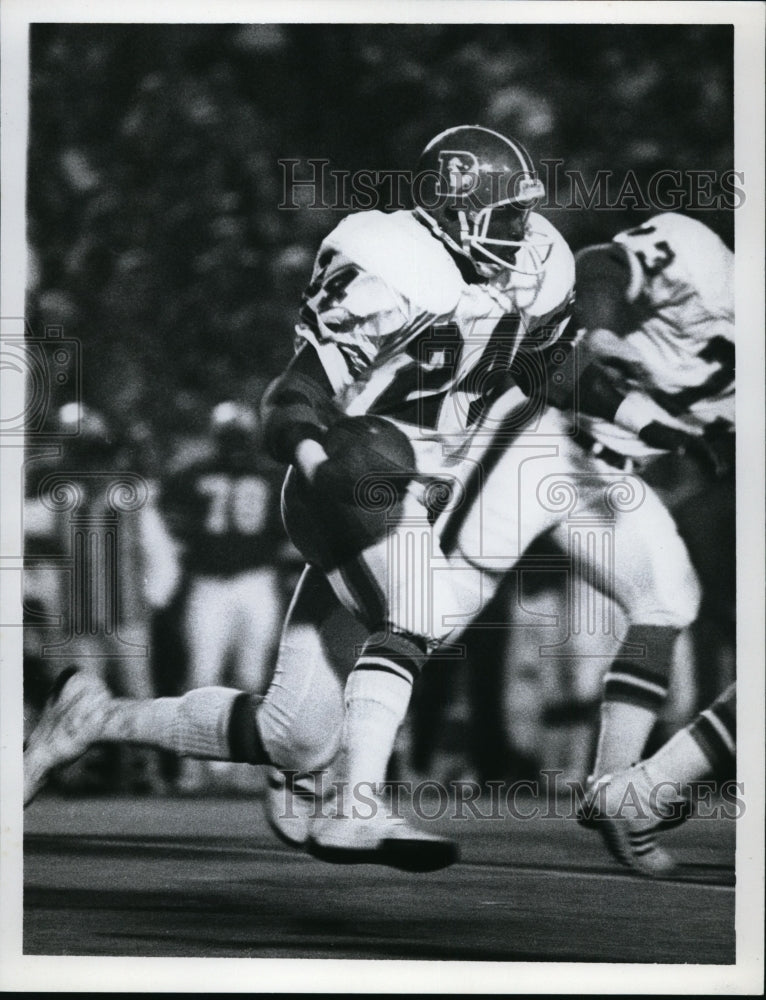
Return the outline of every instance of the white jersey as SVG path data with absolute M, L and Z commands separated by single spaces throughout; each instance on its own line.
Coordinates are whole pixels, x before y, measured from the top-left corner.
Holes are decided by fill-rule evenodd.
M 667 213 L 652 217 L 645 225 L 618 234 L 613 241 L 623 247 L 630 269 L 630 280 L 625 296 L 626 315 L 632 318 L 628 333 L 599 330 L 586 334 L 586 347 L 611 371 L 622 390 L 641 389 L 692 431 L 722 419 L 734 424 L 734 256 L 717 235 L 701 222 L 679 214 Z M 631 432 L 601 419 L 582 419 L 595 439 L 623 454 L 639 457 L 656 453 Z
M 534 277 L 509 270 L 489 281 L 466 282 L 454 258 L 432 232 L 410 212 L 383 213 L 372 211 L 347 216 L 321 244 L 296 331 L 299 342 L 308 341 L 316 350 L 342 409 L 350 415 L 373 413 L 388 416 L 406 430 L 418 455 L 461 454 L 487 411 L 488 371 L 509 367 L 523 343 L 542 347 L 556 339 L 566 323 L 574 285 L 574 262 L 570 249 L 555 228 L 539 215 L 530 215 L 529 228 L 551 240 L 545 269 Z

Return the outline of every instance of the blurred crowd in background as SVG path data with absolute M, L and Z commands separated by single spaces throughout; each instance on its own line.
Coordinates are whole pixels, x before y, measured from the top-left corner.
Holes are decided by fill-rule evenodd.
M 723 174 L 733 168 L 732 33 L 726 26 L 512 25 L 124 25 L 36 25 L 32 27 L 28 191 L 28 322 L 36 337 L 55 327 L 81 344 L 78 376 L 51 383 L 47 419 L 38 441 L 65 442 L 62 448 L 28 452 L 26 643 L 25 671 L 30 712 L 68 656 L 112 670 L 115 690 L 134 695 L 178 693 L 196 677 L 192 645 L 216 630 L 188 612 L 197 575 L 231 578 L 256 570 L 271 610 L 262 630 L 267 661 L 301 563 L 278 523 L 279 470 L 261 453 L 256 416 L 263 389 L 291 358 L 296 311 L 320 241 L 345 213 L 341 205 L 309 207 L 297 188 L 298 209 L 286 209 L 285 176 L 306 177 L 307 159 L 325 159 L 335 171 L 410 169 L 428 138 L 452 124 L 479 123 L 522 139 L 535 157 L 582 176 L 588 188 L 599 170 L 633 173 L 642 190 L 659 170 Z M 548 627 L 474 629 L 468 643 L 468 663 L 436 662 L 428 668 L 400 746 L 399 767 L 438 777 L 527 777 L 550 766 L 582 779 L 590 753 L 600 681 L 613 640 L 606 636 L 602 655 L 540 658 L 540 645 L 563 641 L 552 622 L 568 619 L 563 586 L 554 576 L 515 578 L 484 617 L 486 624 L 512 620 L 515 606 L 538 607 Z M 227 553 L 217 571 L 195 563 L 195 513 L 177 502 L 190 469 L 202 470 L 215 497 L 228 488 L 242 512 L 254 495 L 269 517 L 235 525 L 253 555 L 247 567 Z M 691 636 L 679 649 L 675 684 L 663 724 L 672 730 L 733 673 L 733 611 L 719 620 L 706 616 L 703 663 Z M 111 755 L 70 779 L 78 787 L 198 787 L 203 778 L 145 754 Z M 653 209 L 627 200 L 610 207 L 580 207 L 564 198 L 546 213 L 575 249 L 642 221 Z M 108 578 L 107 536 L 117 538 L 116 598 L 119 629 L 110 632 L 100 604 L 87 621 L 75 619 L 94 578 L 77 576 L 74 547 L 96 537 Z M 149 492 L 134 510 L 111 510 L 103 483 L 126 472 L 142 478 Z M 221 472 L 222 427 L 250 434 L 249 466 Z M 706 209 L 684 205 L 733 246 L 733 212 L 727 203 Z M 44 501 L 56 472 L 65 472 L 82 485 L 79 507 Z M 684 493 L 678 473 L 657 482 L 671 504 Z M 265 667 L 249 668 L 241 682 L 265 687 Z M 236 649 L 221 650 L 223 678 L 231 681 Z M 61 645 L 77 632 L 80 651 Z M 242 638 L 244 626 L 234 621 L 227 632 Z

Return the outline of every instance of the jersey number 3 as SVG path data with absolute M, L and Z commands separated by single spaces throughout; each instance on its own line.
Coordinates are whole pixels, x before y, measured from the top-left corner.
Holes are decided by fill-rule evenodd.
M 650 277 L 654 277 L 671 264 L 675 258 L 675 254 L 666 240 L 659 240 L 651 244 L 647 250 L 642 249 L 633 251 L 646 275 Z M 633 236 L 649 235 L 657 231 L 655 226 L 647 225 L 627 231 L 626 235 Z

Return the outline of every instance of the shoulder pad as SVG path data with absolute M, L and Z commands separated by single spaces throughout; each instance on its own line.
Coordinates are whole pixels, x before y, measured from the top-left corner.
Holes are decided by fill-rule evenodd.
M 717 287 L 720 282 L 715 280 L 715 275 L 725 271 L 727 282 L 730 277 L 728 273 L 733 265 L 733 253 L 716 233 L 701 221 L 678 213 L 668 212 L 654 216 L 639 226 L 618 233 L 614 238 L 615 243 L 625 248 L 632 272 L 631 283 L 628 292 L 628 299 L 633 302 L 658 274 L 681 285 L 692 284 L 698 291 L 709 291 L 710 280 Z
M 529 314 L 540 317 L 549 316 L 571 300 L 575 281 L 575 266 L 574 257 L 568 243 L 555 227 L 546 219 L 536 213 L 530 213 L 528 228 L 532 239 L 543 239 L 550 244 L 544 260 L 544 268 L 534 298 L 525 308 Z
M 345 218 L 325 240 L 324 245 L 332 246 L 364 270 L 378 277 L 391 288 L 420 309 L 436 315 L 443 315 L 453 311 L 463 290 L 464 282 L 459 270 L 446 248 L 409 212 L 399 211 L 389 214 L 374 210 L 352 214 Z

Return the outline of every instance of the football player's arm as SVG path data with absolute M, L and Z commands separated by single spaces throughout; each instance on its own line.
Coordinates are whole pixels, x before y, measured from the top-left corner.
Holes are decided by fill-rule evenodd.
M 626 294 L 630 280 L 630 270 L 625 249 L 614 244 L 605 244 L 582 249 L 575 255 L 575 297 L 572 317 L 561 346 L 570 353 L 567 364 L 557 366 L 556 374 L 549 365 L 547 386 L 548 402 L 561 409 L 574 409 L 613 422 L 626 396 L 617 387 L 607 368 L 598 361 L 620 349 L 619 336 L 625 332 Z
M 270 384 L 264 395 L 261 406 L 266 447 L 271 455 L 280 463 L 297 465 L 306 478 L 312 480 L 318 467 L 327 457 L 322 441 L 332 420 L 334 391 L 312 344 L 306 342 L 295 355 L 285 372 Z
M 682 433 L 689 435 L 688 429 L 645 392 L 635 389 L 624 392 L 610 370 L 610 359 L 624 360 L 628 349 L 624 336 L 630 330 L 630 311 L 629 292 L 633 278 L 628 254 L 622 246 L 613 243 L 585 248 L 575 256 L 576 292 L 573 315 L 567 337 L 573 356 L 569 364 L 558 368 L 556 377 L 548 380 L 548 402 L 562 409 L 577 408 L 579 412 L 609 421 L 634 432 L 652 446 L 672 449 L 677 446 L 660 442 L 679 441 Z
M 268 389 L 262 405 L 267 449 L 278 461 L 296 465 L 311 482 L 328 457 L 322 442 L 329 428 L 341 415 L 332 402 L 339 391 L 351 384 L 375 359 L 382 345 L 392 346 L 407 326 L 406 302 L 381 279 L 355 263 L 329 241 L 320 249 L 309 286 L 304 293 L 297 332 L 303 343 L 287 370 Z
M 612 421 L 624 398 L 605 367 L 598 363 L 598 358 L 608 357 L 612 350 L 620 350 L 620 335 L 626 333 L 627 291 L 630 280 L 630 269 L 625 250 L 614 243 L 584 248 L 575 255 L 575 298 L 572 317 L 564 339 L 571 354 L 568 364 L 559 367 L 555 377 L 548 380 L 548 401 L 563 410 L 575 407 L 593 416 Z
M 562 409 L 574 409 L 584 414 L 602 419 L 634 432 L 651 446 L 673 450 L 680 444 L 681 436 L 688 437 L 694 433 L 644 391 L 637 389 L 624 390 L 619 387 L 617 379 L 609 366 L 609 355 L 604 353 L 603 348 L 610 338 L 616 339 L 610 330 L 597 330 L 592 337 L 600 342 L 598 354 L 594 353 L 586 338 L 578 343 L 567 345 L 574 354 L 567 365 L 559 365 L 557 369 L 558 379 L 550 378 L 548 382 L 548 403 Z

